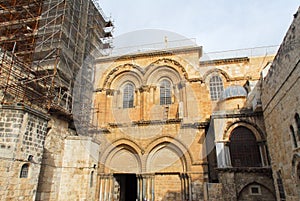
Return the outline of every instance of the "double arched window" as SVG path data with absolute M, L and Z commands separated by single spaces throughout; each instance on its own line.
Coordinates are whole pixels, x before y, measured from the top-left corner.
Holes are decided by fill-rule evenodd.
M 169 80 L 165 79 L 163 79 L 160 83 L 160 105 L 168 105 L 172 103 L 171 90 L 171 82 Z
M 133 108 L 134 104 L 134 88 L 133 84 L 129 83 L 128 83 L 124 86 L 123 91 L 123 108 Z
M 252 132 L 252 131 L 245 127 L 241 126 L 239 126 L 232 131 L 230 138 L 229 146 L 231 158 L 232 166 L 235 167 L 260 167 L 262 163 L 261 160 L 259 148 L 256 138 Z
M 210 94 L 211 100 L 215 101 L 219 99 L 224 89 L 223 88 L 223 82 L 221 78 L 217 75 L 214 75 L 210 78 L 209 82 L 210 90 Z

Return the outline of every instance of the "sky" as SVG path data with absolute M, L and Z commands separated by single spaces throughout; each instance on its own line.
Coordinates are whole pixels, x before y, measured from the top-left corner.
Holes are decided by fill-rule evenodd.
M 170 41 L 179 39 L 171 36 L 178 35 L 187 38 L 193 38 L 199 46 L 203 46 L 204 51 L 209 52 L 257 47 L 273 45 L 280 45 L 287 31 L 300 4 L 298 0 L 213 0 L 113 0 L 98 0 L 99 5 L 103 10 L 105 14 L 113 20 L 115 26 L 113 34 L 117 41 L 124 36 L 133 36 L 126 39 L 131 38 L 127 44 L 117 44 L 118 47 L 123 46 L 136 45 L 142 43 L 148 43 L 163 42 L 165 39 L 164 34 Z M 155 37 L 151 34 L 144 34 L 143 30 L 159 30 L 164 32 L 161 36 Z

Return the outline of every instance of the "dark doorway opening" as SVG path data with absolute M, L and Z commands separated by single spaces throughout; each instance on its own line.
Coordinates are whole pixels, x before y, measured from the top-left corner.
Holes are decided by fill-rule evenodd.
M 137 179 L 135 174 L 115 174 L 114 176 L 119 185 L 119 200 L 122 201 L 136 201 L 137 199 Z

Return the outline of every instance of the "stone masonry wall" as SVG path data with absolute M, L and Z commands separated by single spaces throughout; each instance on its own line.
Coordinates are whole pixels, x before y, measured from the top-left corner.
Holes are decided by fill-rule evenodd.
M 57 201 L 59 196 L 60 183 L 62 174 L 62 168 L 64 148 L 64 142 L 67 137 L 75 134 L 73 130 L 69 129 L 69 124 L 67 120 L 59 117 L 59 116 L 52 115 L 50 120 L 48 124 L 48 131 L 47 136 L 45 140 L 45 144 L 44 148 L 42 165 L 41 172 L 39 178 L 39 183 L 37 196 L 36 200 L 51 201 Z
M 37 188 L 38 178 L 40 171 L 45 137 L 46 135 L 48 118 L 45 114 L 36 111 L 25 106 L 6 106 L 2 105 L 0 108 L 0 173 L 1 171 L 0 180 L 0 200 L 6 201 L 11 200 L 25 200 L 31 201 L 35 199 Z M 20 178 L 20 173 L 21 167 L 25 164 L 29 165 L 29 169 L 27 178 Z
M 222 186 L 222 201 L 251 201 L 255 200 L 274 201 L 276 200 L 275 197 L 272 177 L 270 169 L 266 169 L 265 171 L 258 172 L 252 171 L 249 169 L 245 171 L 223 171 L 219 173 L 219 179 Z M 259 193 L 255 195 L 251 194 L 249 186 L 254 185 L 260 189 Z M 216 193 L 211 191 L 215 188 L 213 188 L 208 193 L 213 197 L 217 197 L 213 195 Z M 220 186 L 218 189 L 220 190 Z M 220 192 L 215 192 L 218 193 Z
M 99 143 L 89 137 L 77 136 L 69 136 L 65 141 L 65 146 L 62 167 L 62 174 L 60 183 L 59 196 L 58 200 L 64 201 L 69 200 L 69 201 L 82 200 L 91 201 L 96 200 L 97 175 L 99 154 Z
M 300 43 L 300 7 L 294 16 L 294 20 L 289 29 L 274 61 L 263 83 L 262 101 L 264 113 L 265 123 L 267 131 L 267 138 L 272 164 L 273 173 L 277 194 L 277 199 L 284 198 L 287 200 L 300 200 L 299 194 L 300 196 L 299 185 L 299 176 L 297 172 L 297 165 L 299 161 L 294 161 L 293 158 L 299 158 L 300 148 L 294 145 L 293 139 L 291 131 L 291 126 L 295 131 L 295 136 L 297 133 L 297 128 L 295 120 L 295 114 L 300 112 L 300 95 L 299 91 L 300 87 L 300 57 L 299 53 Z M 281 189 L 281 197 L 279 191 L 280 180 L 279 175 L 281 175 L 283 186 Z M 296 140 L 299 145 L 300 139 L 296 136 Z

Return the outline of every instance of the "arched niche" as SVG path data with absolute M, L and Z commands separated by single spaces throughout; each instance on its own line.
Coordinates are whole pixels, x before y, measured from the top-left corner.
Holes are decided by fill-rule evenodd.
M 149 172 L 185 172 L 187 168 L 187 163 L 186 158 L 182 150 L 174 144 L 169 142 L 164 142 L 157 145 L 149 152 L 146 163 L 146 171 Z
M 111 143 L 108 147 L 105 148 L 103 153 L 101 155 L 100 163 L 102 163 L 102 167 L 103 167 L 100 171 L 103 173 L 107 173 L 111 172 L 118 173 L 141 173 L 142 169 L 142 164 L 141 159 L 139 154 L 140 150 L 141 150 L 139 146 L 133 142 L 129 140 L 123 139 L 121 139 Z
M 111 158 L 107 162 L 106 166 L 114 172 L 121 173 L 140 173 L 141 168 L 140 168 L 138 156 L 136 154 L 125 148 L 118 147 L 117 149 Z
M 264 185 L 257 182 L 252 182 L 254 183 L 250 183 L 244 186 L 240 192 L 238 194 L 238 201 L 249 200 L 275 200 L 275 197 L 274 192 L 272 192 L 269 188 Z

